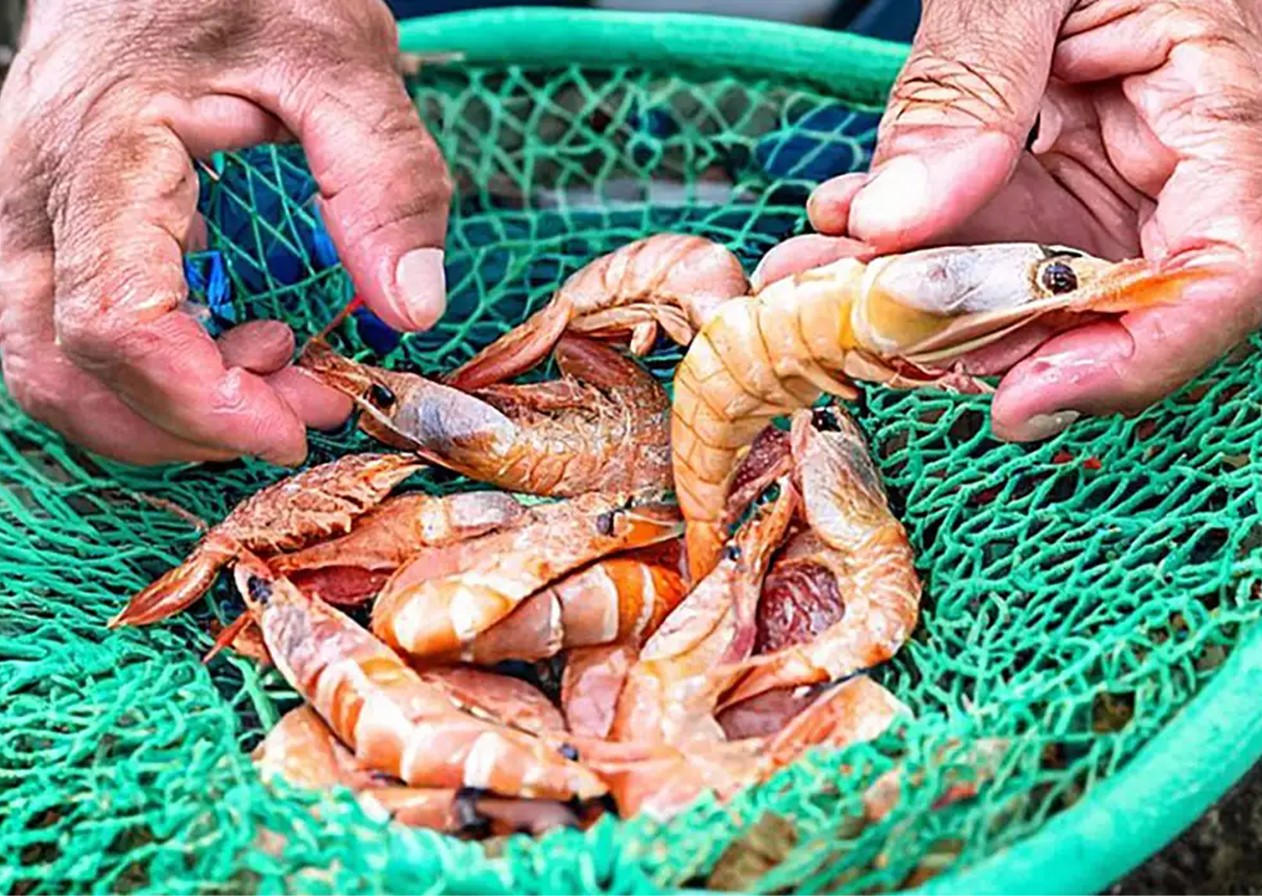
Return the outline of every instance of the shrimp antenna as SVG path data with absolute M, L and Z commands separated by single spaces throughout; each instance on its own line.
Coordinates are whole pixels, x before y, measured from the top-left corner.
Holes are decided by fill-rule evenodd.
M 138 492 L 127 490 L 121 490 L 129 497 L 137 502 L 147 504 L 155 508 L 172 514 L 184 521 L 201 534 L 207 533 L 211 527 L 207 522 L 195 514 L 172 501 Z
M 301 348 L 299 354 L 304 353 L 313 343 L 324 342 L 330 333 L 344 322 L 354 311 L 363 306 L 363 300 L 357 295 L 353 295 L 347 303 L 322 329 L 307 340 Z

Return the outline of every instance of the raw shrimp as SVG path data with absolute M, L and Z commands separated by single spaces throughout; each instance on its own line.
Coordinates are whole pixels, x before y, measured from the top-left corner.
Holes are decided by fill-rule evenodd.
M 504 799 L 472 789 L 413 788 L 362 765 L 338 739 L 314 710 L 304 705 L 286 713 L 255 750 L 252 757 L 265 782 L 278 777 L 299 788 L 327 791 L 340 786 L 351 790 L 369 815 L 384 815 L 403 824 L 463 836 L 504 835 L 521 831 L 536 833 L 557 826 L 578 826 L 580 820 L 569 807 L 557 801 Z
M 756 608 L 765 570 L 792 517 L 797 497 L 788 479 L 780 481 L 780 493 L 774 504 L 760 509 L 739 531 L 717 566 L 686 596 L 644 646 L 637 663 L 629 671 L 611 728 L 611 735 L 618 739 L 660 740 L 680 747 L 693 740 L 723 740 L 723 733 L 711 715 L 722 687 L 712 685 L 710 674 L 717 665 L 735 663 L 746 658 L 754 645 Z
M 264 556 L 301 547 L 320 538 L 349 531 L 355 520 L 380 503 L 393 488 L 425 465 L 406 455 L 354 454 L 295 474 L 255 493 L 235 508 L 222 522 L 210 530 L 184 562 L 135 595 L 108 626 L 142 625 L 160 621 L 183 610 L 205 594 L 225 566 L 235 561 L 242 549 Z
M 457 388 L 472 389 L 507 380 L 537 365 L 566 331 L 604 338 L 630 333 L 630 352 L 642 356 L 654 345 L 660 327 L 676 343 L 686 346 L 725 301 L 746 294 L 749 284 L 737 258 L 723 246 L 696 236 L 665 233 L 635 241 L 590 263 L 567 279 L 546 307 L 478 353 L 475 357 L 447 376 L 446 381 Z
M 486 666 L 506 659 L 533 660 L 549 658 L 562 650 L 618 643 L 630 644 L 638 648 L 682 599 L 687 589 L 681 568 L 682 544 L 678 539 L 601 559 L 553 583 L 526 599 L 501 621 L 474 638 L 463 650 L 463 659 Z
M 810 749 L 822 747 L 840 749 L 881 736 L 900 716 L 910 716 L 910 711 L 888 691 L 865 676 L 857 676 L 829 688 L 777 735 L 730 741 L 690 741 L 687 746 L 642 740 L 618 743 L 585 739 L 576 735 L 571 738 L 584 763 L 603 778 L 623 817 L 644 813 L 661 820 L 674 816 L 707 791 L 720 800 L 727 800 L 738 791 L 766 779 Z
M 570 650 L 567 656 L 563 674 L 560 699 L 567 726 L 575 736 L 605 738 L 610 735 L 619 697 L 623 690 L 628 673 L 638 657 L 639 649 L 631 644 L 621 643 Z
M 560 497 L 595 491 L 620 492 L 670 489 L 669 400 L 663 388 L 646 370 L 611 347 L 592 340 L 566 336 L 556 347 L 555 359 L 563 377 L 552 381 L 522 385 L 494 385 L 470 394 L 414 374 L 365 366 L 338 355 L 320 341 L 311 343 L 299 363 L 330 386 L 350 396 L 361 409 L 360 428 L 370 436 L 393 447 L 413 451 L 426 460 L 478 480 L 512 491 Z
M 765 581 L 759 607 L 755 655 L 716 672 L 719 678 L 739 674 L 720 705 L 726 707 L 776 688 L 794 688 L 837 680 L 890 659 L 917 625 L 921 586 L 913 566 L 914 556 L 903 527 L 893 515 L 860 430 L 840 408 L 798 411 L 792 418 L 790 438 L 794 472 L 808 529 L 792 538 Z
M 422 681 L 440 688 L 456 706 L 473 715 L 480 716 L 533 735 L 565 734 L 566 724 L 560 712 L 541 691 L 528 683 L 509 676 L 467 666 L 415 667 Z
M 666 504 L 629 505 L 623 496 L 590 493 L 565 501 L 531 507 L 529 523 L 444 548 L 421 550 L 397 571 L 379 594 L 372 612 L 372 630 L 391 646 L 413 656 L 433 659 L 459 657 L 474 639 L 505 618 L 528 597 L 575 570 L 607 555 L 676 538 L 681 530 L 676 509 Z
M 844 398 L 856 396 L 851 377 L 898 385 L 930 384 L 941 374 L 940 366 L 1010 336 L 1033 321 L 1057 313 L 1069 320 L 1086 314 L 1117 313 L 1177 299 L 1181 286 L 1196 273 L 1166 271 L 1140 260 L 1111 263 L 1070 250 L 1022 243 L 929 249 L 862 262 L 849 257 L 770 284 L 755 295 L 723 303 L 693 341 L 675 375 L 672 435 L 675 488 L 688 526 L 687 547 L 694 580 L 705 574 L 717 561 L 724 539 L 721 520 L 733 470 L 740 454 L 770 419 L 815 403 L 825 393 Z
M 392 497 L 362 516 L 348 534 L 268 559 L 270 568 L 290 578 L 302 591 L 337 605 L 359 604 L 376 594 L 396 569 L 421 547 L 441 546 L 509 527 L 522 520 L 527 511 L 515 498 L 501 492 L 480 491 L 437 497 L 424 494 L 409 494 Z
M 288 580 L 272 572 L 262 561 L 241 551 L 234 573 L 237 586 L 278 670 L 347 745 L 361 764 L 415 787 L 451 788 L 475 787 L 506 796 L 565 800 L 575 796 L 581 800 L 600 796 L 606 789 L 591 773 L 538 738 L 474 716 L 458 707 L 443 688 L 424 681 L 385 645 L 335 608 L 300 593 Z

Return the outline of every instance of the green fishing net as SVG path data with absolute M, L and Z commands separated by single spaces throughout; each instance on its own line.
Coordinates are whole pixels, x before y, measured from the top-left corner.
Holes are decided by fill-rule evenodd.
M 87 457 L 4 402 L 0 416 L 0 891 L 647 892 L 686 887 L 805 891 L 890 891 L 997 855 L 1100 788 L 1199 692 L 1262 611 L 1252 592 L 1259 570 L 1259 358 L 1251 345 L 1169 401 L 1132 420 L 1082 420 L 1057 439 L 1026 447 L 990 438 L 984 398 L 867 388 L 853 406 L 916 548 L 925 586 L 922 621 L 902 653 L 873 675 L 914 710 L 915 719 L 872 745 L 813 755 L 725 806 L 706 800 L 669 824 L 606 819 L 590 830 L 475 845 L 369 818 L 346 793 L 331 799 L 259 783 L 247 753 L 296 698 L 278 675 L 232 655 L 201 664 L 215 627 L 237 612 L 227 582 L 195 610 L 161 626 L 108 633 L 103 625 L 132 592 L 181 559 L 198 535 L 187 520 L 144 497 L 166 500 L 213 524 L 242 498 L 286 472 L 254 461 L 139 470 Z M 410 82 L 419 109 L 450 161 L 457 186 L 447 252 L 450 310 L 434 330 L 396 340 L 367 315 L 351 317 L 332 338 L 353 356 L 430 372 L 449 369 L 542 304 L 567 273 L 628 241 L 662 229 L 691 232 L 726 243 L 751 268 L 772 245 L 806 228 L 802 203 L 816 181 L 866 165 L 880 109 L 789 78 L 616 66 L 448 63 L 427 67 Z M 310 200 L 315 190 L 297 149 L 269 147 L 216 157 L 200 177 L 210 248 L 187 261 L 192 294 L 213 329 L 258 316 L 286 319 L 302 337 L 323 326 L 352 295 Z M 878 822 L 861 821 L 863 789 L 895 766 L 906 783 L 892 813 Z M 350 429 L 312 436 L 312 464 L 369 444 Z M 411 484 L 434 491 L 470 487 L 458 478 L 429 472 Z M 950 785 L 978 780 L 976 797 L 942 801 Z M 680 354 L 662 348 L 651 365 L 667 378 Z M 974 746 L 984 737 L 1003 746 L 983 761 Z

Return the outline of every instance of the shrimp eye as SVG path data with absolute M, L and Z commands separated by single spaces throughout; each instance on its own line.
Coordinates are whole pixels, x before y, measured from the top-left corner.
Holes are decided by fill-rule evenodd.
M 386 410 L 393 406 L 397 400 L 395 394 L 387 387 L 379 383 L 373 383 L 370 387 L 368 393 L 368 399 L 374 406 L 382 410 Z
M 272 595 L 272 588 L 271 583 L 260 577 L 251 575 L 247 581 L 247 590 L 251 600 L 261 605 L 267 605 Z
M 561 756 L 568 760 L 577 762 L 580 759 L 578 750 L 572 745 L 567 743 L 562 745 L 557 749 Z
M 1077 276 L 1072 267 L 1064 262 L 1054 261 L 1044 267 L 1040 277 L 1043 287 L 1053 294 L 1061 294 L 1072 291 L 1078 288 L 1078 281 Z
M 822 431 L 829 431 L 834 432 L 840 430 L 840 425 L 836 415 L 830 408 L 822 407 L 814 410 L 812 416 L 812 423 L 815 429 Z
M 464 834 L 483 834 L 489 832 L 489 821 L 480 812 L 477 805 L 478 800 L 487 793 L 483 789 L 468 787 L 462 787 L 455 795 L 453 806 L 453 813 L 458 829 Z
M 734 544 L 730 544 L 723 550 L 728 560 L 737 561 L 741 558 L 741 551 L 740 547 Z
M 613 511 L 607 511 L 596 517 L 596 528 L 598 533 L 605 536 L 612 536 L 614 533 L 614 519 L 615 515 Z

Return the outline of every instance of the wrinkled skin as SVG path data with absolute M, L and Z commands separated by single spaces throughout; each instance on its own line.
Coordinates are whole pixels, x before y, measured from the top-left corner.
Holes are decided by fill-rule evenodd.
M 347 417 L 350 403 L 289 367 L 295 337 L 279 322 L 246 323 L 215 341 L 180 307 L 188 294 L 180 256 L 204 241 L 205 226 L 196 216 L 197 182 L 192 159 L 261 142 L 299 140 L 319 186 L 322 216 L 362 299 L 390 325 L 413 331 L 430 325 L 445 307 L 442 253 L 450 188 L 445 168 L 398 76 L 396 28 L 380 0 L 257 0 L 247 4 L 218 0 L 35 0 L 0 100 L 0 324 L 4 382 L 25 410 L 91 451 L 137 463 L 214 460 L 250 455 L 287 465 L 306 457 L 306 426 L 333 426 Z
M 1023 240 L 1073 245 L 1110 259 L 1141 256 L 1173 270 L 1203 268 L 1212 276 L 1188 286 L 1176 306 L 1133 311 L 1116 320 L 1091 322 L 1047 341 L 1034 330 L 989 359 L 989 367 L 1008 369 L 992 405 L 993 430 L 1001 439 L 1035 440 L 1060 432 L 1080 414 L 1135 413 L 1177 389 L 1262 324 L 1262 22 L 1262 5 L 1255 0 L 1183 0 L 1179 3 L 1126 0 L 931 0 L 881 126 L 870 173 L 844 175 L 817 188 L 807 207 L 818 234 L 793 239 L 769 253 L 753 279 L 760 284 L 837 257 L 904 251 L 924 245 Z

